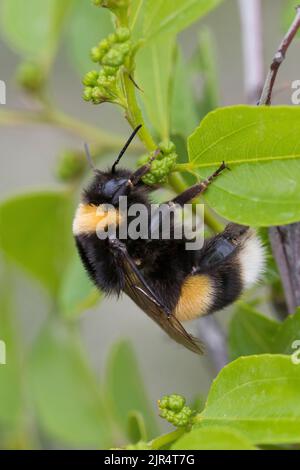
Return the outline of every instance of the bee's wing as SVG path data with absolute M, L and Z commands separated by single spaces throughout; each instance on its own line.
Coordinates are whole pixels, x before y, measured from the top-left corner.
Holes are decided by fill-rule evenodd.
M 125 280 L 124 290 L 129 297 L 149 316 L 174 340 L 178 343 L 184 346 L 191 351 L 199 354 L 203 354 L 203 348 L 199 340 L 190 335 L 172 313 L 163 304 L 153 290 L 147 283 L 143 276 L 131 259 L 129 255 L 123 252 L 122 261 Z

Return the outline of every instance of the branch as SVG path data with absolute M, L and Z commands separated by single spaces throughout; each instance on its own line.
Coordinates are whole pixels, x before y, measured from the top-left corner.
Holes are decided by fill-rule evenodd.
M 239 0 L 239 7 L 241 20 L 244 64 L 244 76 L 246 97 L 249 104 L 256 104 L 262 92 L 264 81 L 263 45 L 262 34 L 262 15 L 261 0 Z
M 270 67 L 270 70 L 267 77 L 260 100 L 259 105 L 270 105 L 272 100 L 272 93 L 279 69 L 285 58 L 288 49 L 296 35 L 300 27 L 300 6 L 296 6 L 296 16 L 289 30 L 282 41 L 274 57 Z
M 229 360 L 228 358 L 227 345 L 227 338 L 222 328 L 219 323 L 213 315 L 209 315 L 199 319 L 197 322 L 198 332 L 197 336 L 202 339 L 207 348 L 210 357 L 213 363 L 216 373 L 220 372 L 221 369 L 228 364 Z
M 274 256 L 276 260 L 281 276 L 285 294 L 285 296 L 289 314 L 294 314 L 296 309 L 300 304 L 300 223 L 290 225 L 270 228 L 269 235 Z
M 274 256 L 278 266 L 284 288 L 285 296 L 289 314 L 293 314 L 300 303 L 300 223 L 283 226 L 270 228 L 269 233 L 270 240 Z M 271 64 L 269 73 L 267 77 L 259 104 L 262 105 L 270 105 L 272 100 L 272 94 L 277 75 L 280 67 L 285 58 L 288 49 L 296 35 L 300 27 L 300 5 L 296 9 L 296 16 L 288 32 L 285 36 L 278 49 Z
M 100 129 L 99 128 L 77 119 L 69 115 L 57 110 L 38 111 L 16 110 L 7 110 L 3 111 L 0 111 L 0 125 L 13 126 L 19 125 L 40 124 L 52 125 L 80 137 L 84 140 L 93 142 L 99 151 L 106 150 L 119 150 L 124 144 L 124 138 L 119 136 L 115 136 Z M 134 142 L 131 148 L 133 150 L 142 151 L 142 146 Z

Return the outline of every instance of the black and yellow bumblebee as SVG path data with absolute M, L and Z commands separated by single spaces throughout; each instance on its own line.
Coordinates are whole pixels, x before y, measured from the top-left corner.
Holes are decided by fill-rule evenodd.
M 181 322 L 192 319 L 218 311 L 235 301 L 245 289 L 253 285 L 261 274 L 264 264 L 264 250 L 254 230 L 246 226 L 230 223 L 223 232 L 205 241 L 203 247 L 195 251 L 186 251 L 186 240 L 138 239 L 120 239 L 117 235 L 99 239 L 99 230 L 107 231 L 111 224 L 120 225 L 124 216 L 119 209 L 119 196 L 126 196 L 128 207 L 136 203 L 151 207 L 150 194 L 154 188 L 143 183 L 143 178 L 151 169 L 151 161 L 133 172 L 126 169 L 117 169 L 120 160 L 134 137 L 140 129 L 140 125 L 132 134 L 110 170 L 101 171 L 93 167 L 95 174 L 92 182 L 84 191 L 73 222 L 73 232 L 78 250 L 84 266 L 91 279 L 103 293 L 120 295 L 123 291 L 174 340 L 196 353 L 202 353 L 201 343 L 185 330 Z M 226 166 L 223 162 L 220 167 L 207 179 L 189 188 L 168 203 L 183 206 L 205 192 L 213 180 L 222 173 Z M 110 212 L 104 209 L 107 204 L 113 205 L 117 212 L 117 217 L 111 217 Z M 91 158 L 88 154 L 91 165 Z

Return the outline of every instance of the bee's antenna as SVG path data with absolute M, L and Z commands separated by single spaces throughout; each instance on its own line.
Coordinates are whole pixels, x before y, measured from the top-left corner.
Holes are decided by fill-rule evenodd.
M 127 141 L 117 158 L 112 167 L 112 173 L 116 173 L 115 172 L 116 167 L 124 154 L 132 141 L 137 133 L 141 129 L 142 125 L 137 126 Z
M 84 143 L 84 146 L 86 155 L 89 165 L 94 172 L 98 171 L 97 170 L 93 162 L 90 151 L 89 147 L 87 143 Z

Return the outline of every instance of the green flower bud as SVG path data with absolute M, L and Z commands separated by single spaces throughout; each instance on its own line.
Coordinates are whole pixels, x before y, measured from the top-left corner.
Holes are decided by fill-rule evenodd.
M 177 160 L 178 156 L 175 150 L 175 145 L 171 142 L 165 142 L 158 145 L 162 151 L 155 159 L 151 164 L 151 171 L 143 177 L 143 182 L 148 185 L 162 184 L 166 182 L 170 173 L 172 172 L 175 167 Z M 153 153 L 147 156 L 143 156 L 139 161 L 140 165 L 147 163 L 153 155 Z
M 180 412 L 183 408 L 184 407 L 186 402 L 185 398 L 180 395 L 174 394 L 172 395 L 163 397 L 160 401 L 159 405 L 161 409 L 167 409 L 171 410 L 175 412 Z
M 83 95 L 83 99 L 86 101 L 91 101 L 93 96 L 93 88 L 91 87 L 86 87 L 84 90 Z
M 106 38 L 102 40 L 101 40 L 98 45 L 99 50 L 104 54 L 109 51 L 111 45 L 108 39 Z
M 171 141 L 167 141 L 169 140 L 165 141 L 164 141 L 159 144 L 159 148 L 162 152 L 163 153 L 167 155 L 176 151 L 176 147 L 174 143 Z
M 119 43 L 120 41 L 121 43 L 127 41 L 130 37 L 130 31 L 129 29 L 124 27 L 121 27 L 116 30 L 116 37 Z
M 172 424 L 177 427 L 185 427 L 191 424 L 191 419 L 193 415 L 193 411 L 187 406 L 185 406 L 185 400 L 182 396 L 173 394 L 175 395 L 166 396 L 161 399 L 158 403 L 159 408 L 160 412 L 160 416 L 165 419 Z
M 115 33 L 111 33 L 107 38 L 107 40 L 110 46 L 114 45 L 117 41 L 117 37 Z
M 104 52 L 100 51 L 99 47 L 96 46 L 92 48 L 90 54 L 92 61 L 96 63 L 100 63 L 104 54 L 102 53 Z
M 103 57 L 102 62 L 103 65 L 106 65 L 112 67 L 119 67 L 123 64 L 124 58 L 123 54 L 116 50 L 115 47 L 111 49 L 110 49 L 107 54 Z
M 115 76 L 117 72 L 118 69 L 115 67 L 108 66 L 104 66 L 102 69 L 104 75 L 109 76 Z
M 86 160 L 83 154 L 69 150 L 62 152 L 59 156 L 58 164 L 56 172 L 57 178 L 61 181 L 66 182 L 70 182 L 75 180 L 82 176 L 85 170 L 86 166 Z
M 93 87 L 97 85 L 97 81 L 99 77 L 99 72 L 95 71 L 90 71 L 84 76 L 83 81 L 82 81 L 85 86 L 89 87 Z
M 116 77 L 112 76 L 102 76 L 104 75 L 100 76 L 97 82 L 98 85 L 104 87 L 108 88 L 112 91 L 114 90 L 116 83 Z
M 17 72 L 17 81 L 26 91 L 30 93 L 34 93 L 41 90 L 45 83 L 45 77 L 42 69 L 40 65 L 34 63 L 28 62 L 24 62 L 19 68 Z
M 99 87 L 94 87 L 92 91 L 92 100 L 94 104 L 99 104 L 102 102 L 107 101 L 107 97 L 105 95 L 105 90 Z
M 123 55 L 123 61 L 125 57 L 130 51 L 131 45 L 131 44 L 128 40 L 127 42 L 121 43 L 115 45 L 114 50 L 118 51 L 119 53 Z

